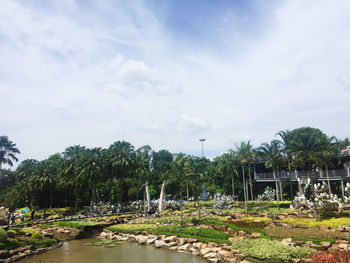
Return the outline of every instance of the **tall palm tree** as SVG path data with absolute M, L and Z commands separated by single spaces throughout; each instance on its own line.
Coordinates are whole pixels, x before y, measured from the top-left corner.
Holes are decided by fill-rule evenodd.
M 72 187 L 73 188 L 73 192 L 75 199 L 74 205 L 76 211 L 79 204 L 79 193 L 81 186 L 87 183 L 83 179 L 81 175 L 82 163 L 83 156 L 86 151 L 86 147 L 78 145 L 74 145 L 76 146 L 71 146 L 66 149 L 63 153 L 63 157 L 65 162 L 64 167 L 61 172 L 62 176 L 59 184 L 65 189 Z
M 229 151 L 228 153 L 225 153 L 220 156 L 218 166 L 218 171 L 226 176 L 231 176 L 232 192 L 232 196 L 234 199 L 235 194 L 234 187 L 234 177 L 237 176 L 238 176 L 237 157 L 233 151 Z
M 183 223 L 182 212 L 182 207 L 183 199 L 182 197 L 183 191 L 186 185 L 186 174 L 188 174 L 192 172 L 190 168 L 189 157 L 182 153 L 178 153 L 180 154 L 177 154 L 173 162 L 172 161 L 171 176 L 170 181 L 174 182 L 178 187 L 178 193 L 180 197 L 180 227 L 182 228 Z
M 126 194 L 124 193 L 125 187 L 124 179 L 135 171 L 136 171 L 136 159 L 134 146 L 130 143 L 125 141 L 118 141 L 114 143 L 109 147 L 110 159 L 112 166 L 112 175 L 119 180 L 120 199 L 121 203 L 126 200 Z
M 274 174 L 276 191 L 276 196 L 278 204 L 278 209 L 279 207 L 279 193 L 278 189 L 277 180 L 279 169 L 283 162 L 282 151 L 281 146 L 279 141 L 275 140 L 272 140 L 270 144 L 266 143 L 263 143 L 259 149 L 261 152 L 265 160 L 265 166 L 268 168 L 272 168 Z
M 152 150 L 150 146 L 146 145 L 139 148 L 135 151 L 136 163 L 136 172 L 141 181 L 141 182 L 144 186 L 146 194 L 147 208 L 147 212 L 149 212 L 151 208 L 151 204 L 149 188 L 150 171 L 151 167 L 151 152 Z
M 12 167 L 14 161 L 18 161 L 16 154 L 20 154 L 20 151 L 16 148 L 16 144 L 9 140 L 8 136 L 0 136 L 0 175 L 1 175 L 2 164 L 6 164 Z
M 281 130 L 274 136 L 278 136 L 282 139 L 277 141 L 279 141 L 281 146 L 282 146 L 282 151 L 284 154 L 286 158 L 288 166 L 288 170 L 289 174 L 290 177 L 292 176 L 291 167 L 292 158 L 291 147 L 291 140 L 290 131 L 288 130 L 284 130 L 286 131 Z M 292 183 L 292 179 L 290 178 L 289 185 L 290 185 L 291 199 L 293 199 L 293 192 Z
M 330 194 L 332 193 L 330 184 L 328 168 L 334 166 L 331 160 L 337 157 L 340 151 L 339 150 L 339 145 L 335 137 L 333 136 L 328 138 L 327 142 L 324 144 L 324 148 L 319 151 L 316 158 L 316 161 L 319 165 L 320 167 L 325 169 L 326 173 L 328 187 L 329 193 Z
M 250 173 L 251 168 L 253 148 L 250 142 L 251 141 L 245 142 L 244 141 L 238 146 L 236 146 L 236 150 L 238 158 L 242 167 L 242 172 L 244 175 L 244 167 L 247 167 L 248 169 L 248 174 L 250 189 L 251 200 L 253 200 L 254 199 L 252 183 L 251 176 L 251 171 Z

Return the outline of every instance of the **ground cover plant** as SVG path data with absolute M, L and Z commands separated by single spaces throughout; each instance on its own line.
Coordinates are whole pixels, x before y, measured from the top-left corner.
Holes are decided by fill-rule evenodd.
M 316 251 L 315 250 L 307 247 L 294 247 L 286 246 L 282 245 L 279 241 L 264 239 L 255 239 L 253 240 L 241 239 L 236 241 L 232 244 L 232 248 L 238 250 L 242 253 L 252 258 L 269 262 L 293 262 L 293 258 L 306 258 Z
M 295 224 L 299 226 L 314 227 L 318 227 L 322 225 L 324 225 L 328 226 L 332 228 L 339 228 L 339 226 L 346 225 L 350 226 L 350 217 L 342 217 L 338 218 L 332 217 L 334 218 L 322 219 L 321 219 L 316 222 L 315 223 L 315 219 L 309 218 L 286 218 L 282 220 L 284 223 Z
M 122 224 L 118 225 L 111 226 L 106 228 L 107 230 L 120 232 L 125 233 L 134 233 L 138 231 L 145 231 L 151 234 L 164 235 L 170 236 L 175 235 L 180 237 L 195 238 L 199 241 L 204 242 L 208 242 L 227 243 L 231 235 L 214 229 L 201 228 L 194 226 L 188 226 L 181 228 L 177 226 L 168 225 L 166 226 L 158 226 L 154 224 Z
M 325 251 L 316 253 L 312 255 L 313 263 L 349 263 L 350 261 L 350 251 L 345 250 L 333 249 L 334 250 Z
M 315 228 L 302 228 L 280 227 L 271 227 L 273 226 L 266 228 L 266 235 L 270 237 L 282 238 L 309 239 L 307 240 L 314 239 L 320 239 L 324 240 L 326 239 L 334 241 L 336 239 L 340 239 L 344 238 L 345 234 L 344 233 L 327 231 Z

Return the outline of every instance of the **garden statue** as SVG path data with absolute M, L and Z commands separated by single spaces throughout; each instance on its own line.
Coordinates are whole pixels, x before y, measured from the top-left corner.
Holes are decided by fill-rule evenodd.
M 201 196 L 201 200 L 204 201 L 208 201 L 210 199 L 209 196 L 209 195 L 206 189 L 206 187 L 204 184 L 203 192 Z

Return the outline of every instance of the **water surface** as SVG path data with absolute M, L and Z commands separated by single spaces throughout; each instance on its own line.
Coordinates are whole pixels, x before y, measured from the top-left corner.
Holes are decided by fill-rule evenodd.
M 94 239 L 84 239 L 82 240 L 76 240 L 64 242 L 62 247 L 46 252 L 36 256 L 31 256 L 17 262 L 20 263 L 52 263 L 56 262 L 69 263 L 202 263 L 206 262 L 204 259 L 191 255 L 180 253 L 166 249 L 159 249 L 151 246 L 143 245 L 139 245 L 133 242 L 126 242 L 110 248 L 107 248 L 103 246 L 85 246 L 84 244 L 88 242 L 94 242 L 98 240 Z

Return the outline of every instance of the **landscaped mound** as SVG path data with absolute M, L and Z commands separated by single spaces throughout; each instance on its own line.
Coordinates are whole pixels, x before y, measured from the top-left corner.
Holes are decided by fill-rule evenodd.
M 233 242 L 232 248 L 238 250 L 246 256 L 261 260 L 265 260 L 269 262 L 293 262 L 293 258 L 306 258 L 316 251 L 315 250 L 307 247 L 293 247 L 282 245 L 279 241 L 264 239 L 258 239 L 250 240 L 244 239 L 240 239 Z

